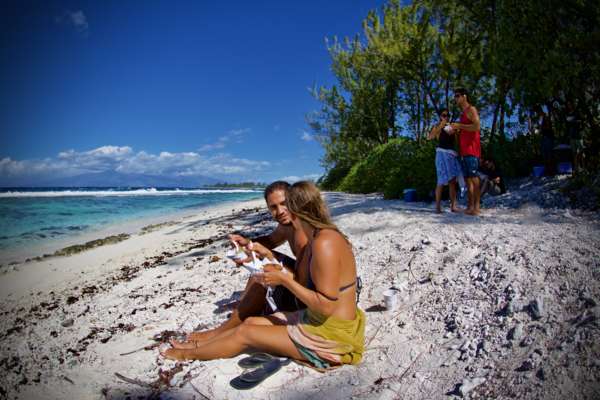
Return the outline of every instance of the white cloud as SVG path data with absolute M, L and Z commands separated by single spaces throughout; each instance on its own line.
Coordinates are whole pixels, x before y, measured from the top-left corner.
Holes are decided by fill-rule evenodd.
M 312 135 L 306 131 L 303 130 L 302 132 L 301 139 L 305 141 L 310 141 L 314 140 L 314 139 L 313 135 Z
M 89 24 L 87 18 L 85 14 L 81 9 L 76 11 L 65 11 L 63 15 L 56 17 L 55 20 L 58 24 L 63 24 L 68 25 L 74 27 L 76 31 L 82 34 L 86 35 L 89 30 Z
M 281 178 L 279 179 L 287 182 L 292 183 L 299 181 L 306 180 L 315 181 L 319 179 L 322 175 L 323 174 L 306 174 L 308 175 L 300 176 L 296 176 L 294 175 Z
M 174 153 L 165 151 L 155 154 L 142 151 L 135 152 L 130 146 L 104 146 L 88 151 L 67 150 L 59 153 L 56 157 L 39 160 L 13 160 L 8 157 L 0 159 L 0 180 L 26 178 L 68 177 L 84 173 L 93 173 L 111 171 L 115 171 L 123 173 L 134 173 L 173 176 L 205 176 L 225 178 L 236 178 L 236 176 L 251 176 L 267 169 L 271 164 L 267 161 L 238 158 L 226 153 L 220 153 L 208 156 L 193 152 L 186 152 Z
M 241 129 L 234 129 L 229 131 L 224 135 L 218 138 L 216 142 L 208 144 L 202 146 L 197 150 L 200 152 L 205 152 L 214 150 L 223 149 L 229 143 L 243 143 L 243 135 L 251 131 L 251 128 L 243 128 Z
M 89 27 L 89 25 L 87 21 L 87 19 L 83 11 L 79 10 L 80 11 L 71 12 L 68 14 L 70 18 L 71 22 L 76 29 L 80 31 L 87 31 Z

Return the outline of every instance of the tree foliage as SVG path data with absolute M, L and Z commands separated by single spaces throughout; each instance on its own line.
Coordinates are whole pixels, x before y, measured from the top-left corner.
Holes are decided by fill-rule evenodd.
M 569 100 L 574 102 L 583 116 L 586 138 L 592 151 L 598 153 L 600 132 L 599 106 L 600 102 L 600 4 L 597 0 L 532 0 L 524 2 L 513 0 L 415 0 L 412 4 L 403 5 L 397 0 L 391 0 L 380 9 L 371 11 L 363 21 L 362 34 L 340 41 L 335 37 L 328 47 L 332 61 L 332 69 L 338 81 L 336 86 L 315 88 L 313 93 L 321 102 L 323 108 L 309 116 L 309 123 L 325 149 L 324 166 L 339 175 L 341 171 L 349 171 L 378 147 L 399 136 L 411 137 L 420 144 L 442 108 L 450 108 L 455 119 L 458 114 L 450 97 L 453 87 L 462 86 L 469 89 L 471 102 L 478 107 L 486 130 L 489 150 L 503 144 L 503 151 L 511 147 L 504 145 L 510 124 L 525 126 L 531 107 L 537 104 L 544 104 L 559 124 L 565 103 Z

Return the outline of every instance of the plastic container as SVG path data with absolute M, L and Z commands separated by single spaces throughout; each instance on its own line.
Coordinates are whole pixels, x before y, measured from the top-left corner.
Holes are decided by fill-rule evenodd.
M 557 170 L 558 174 L 572 174 L 572 166 L 571 162 L 562 162 L 557 164 Z
M 400 298 L 400 291 L 392 288 L 387 290 L 383 292 L 384 299 L 384 303 L 386 310 L 391 311 L 395 310 L 398 307 Z
M 404 201 L 407 202 L 415 202 L 416 200 L 416 189 L 406 189 L 403 191 Z
M 536 177 L 542 177 L 544 174 L 544 170 L 545 170 L 544 166 L 534 166 L 533 169 L 533 176 Z

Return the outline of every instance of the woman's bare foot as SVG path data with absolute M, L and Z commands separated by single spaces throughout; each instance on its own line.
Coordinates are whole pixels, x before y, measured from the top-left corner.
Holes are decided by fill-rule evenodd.
M 197 347 L 197 346 L 196 342 L 191 341 L 183 342 L 172 339 L 169 342 L 174 349 L 192 349 Z
M 439 214 L 443 213 L 442 212 L 441 208 L 436 208 L 435 213 Z
M 171 348 L 173 349 L 168 349 L 160 351 L 160 354 L 165 358 L 173 360 L 187 360 L 192 359 L 191 354 L 189 354 L 189 350 L 185 349 L 175 349 Z
M 451 212 L 458 213 L 463 211 L 462 209 L 457 207 L 453 207 L 452 209 L 451 207 Z
M 475 210 L 467 210 L 466 209 L 465 214 L 473 216 L 478 216 L 480 214 L 479 211 Z

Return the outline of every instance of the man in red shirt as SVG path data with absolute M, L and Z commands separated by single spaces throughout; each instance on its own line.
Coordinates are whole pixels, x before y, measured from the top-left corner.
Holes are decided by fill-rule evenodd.
M 457 88 L 454 92 L 454 98 L 457 104 L 462 110 L 459 123 L 451 123 L 452 127 L 459 132 L 459 150 L 461 158 L 464 176 L 467 184 L 468 206 L 464 213 L 470 215 L 479 215 L 480 211 L 480 183 L 478 174 L 479 160 L 481 157 L 480 132 L 480 121 L 477 109 L 469 103 L 468 96 L 468 92 L 463 88 Z

